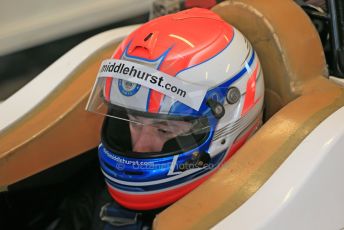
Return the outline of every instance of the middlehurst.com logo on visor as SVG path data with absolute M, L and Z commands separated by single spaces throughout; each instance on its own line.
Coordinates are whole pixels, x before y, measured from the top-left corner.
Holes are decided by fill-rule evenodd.
M 122 60 L 114 59 L 107 59 L 102 62 L 97 78 L 110 77 L 120 79 L 141 85 L 153 89 L 179 101 L 192 108 L 198 111 L 205 96 L 208 89 L 207 87 L 190 83 L 169 75 L 160 71 L 146 66 L 131 62 Z

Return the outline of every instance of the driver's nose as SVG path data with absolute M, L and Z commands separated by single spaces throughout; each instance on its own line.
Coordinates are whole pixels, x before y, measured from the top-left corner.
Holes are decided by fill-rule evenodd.
M 148 126 L 144 126 L 138 130 L 136 129 L 131 129 L 132 147 L 134 152 L 157 152 L 161 151 L 164 143 L 163 142 L 159 136 L 155 128 L 153 127 Z

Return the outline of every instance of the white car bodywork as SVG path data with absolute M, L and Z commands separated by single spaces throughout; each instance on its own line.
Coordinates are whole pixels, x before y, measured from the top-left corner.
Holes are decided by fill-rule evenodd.
M 67 80 L 78 66 L 91 55 L 109 44 L 120 41 L 139 26 L 136 25 L 123 27 L 104 32 L 84 41 L 69 51 L 46 69 L 40 74 L 18 91 L 0 104 L 0 133 L 12 125 L 38 106 L 46 98 L 56 89 Z
M 344 116 L 344 106 L 325 120 L 306 137 L 301 143 L 258 191 L 239 208 L 216 225 L 213 229 L 269 229 L 273 230 L 292 229 L 335 229 L 339 230 L 344 228 L 344 183 L 340 178 L 344 173 L 344 169 L 343 165 L 344 161 L 344 125 L 342 125 Z

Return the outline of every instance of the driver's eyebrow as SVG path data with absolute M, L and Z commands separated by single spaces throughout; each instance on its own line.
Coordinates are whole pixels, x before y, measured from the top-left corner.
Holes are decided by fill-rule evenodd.
M 166 121 L 154 119 L 149 119 L 150 121 L 149 125 L 153 125 L 153 126 L 157 125 L 161 125 L 168 126 L 169 125 Z M 142 117 L 133 115 L 128 115 L 131 122 L 132 122 L 143 125 L 148 125 L 146 124 L 139 119 Z
M 169 126 L 169 124 L 165 121 L 155 121 L 157 122 L 153 122 L 153 124 L 154 126 L 159 125 L 165 126 Z
M 171 127 L 171 129 L 180 132 L 178 131 L 182 131 L 184 132 L 190 130 L 191 130 L 192 126 L 192 123 L 186 122 L 182 122 L 184 123 L 175 123 L 171 124 L 167 123 L 166 126 Z

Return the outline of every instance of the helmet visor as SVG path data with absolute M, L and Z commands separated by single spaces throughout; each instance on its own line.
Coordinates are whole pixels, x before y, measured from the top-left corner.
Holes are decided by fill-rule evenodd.
M 153 117 L 148 114 L 139 113 L 116 108 L 109 111 L 110 116 L 106 118 L 103 128 L 102 135 L 102 141 L 106 146 L 108 148 L 118 153 L 122 153 L 127 156 L 138 157 L 142 158 L 146 157 L 174 155 L 178 153 L 187 151 L 198 146 L 208 135 L 210 129 L 207 118 L 196 118 L 184 120 L 171 117 Z M 135 153 L 141 153 L 138 155 Z
M 208 88 L 199 85 L 184 81 L 175 77 L 168 75 L 153 68 L 129 61 L 113 59 L 103 61 L 86 108 L 89 111 L 101 114 L 107 117 L 104 124 L 102 134 L 102 141 L 108 148 L 118 152 L 122 152 L 126 155 L 131 152 L 138 152 L 142 153 L 147 152 L 151 157 L 156 153 L 167 155 L 175 154 L 179 151 L 196 147 L 200 140 L 205 137 L 210 129 L 208 119 L 198 112 Z M 139 157 L 144 157 L 141 153 Z M 126 134 L 122 133 L 126 130 Z

